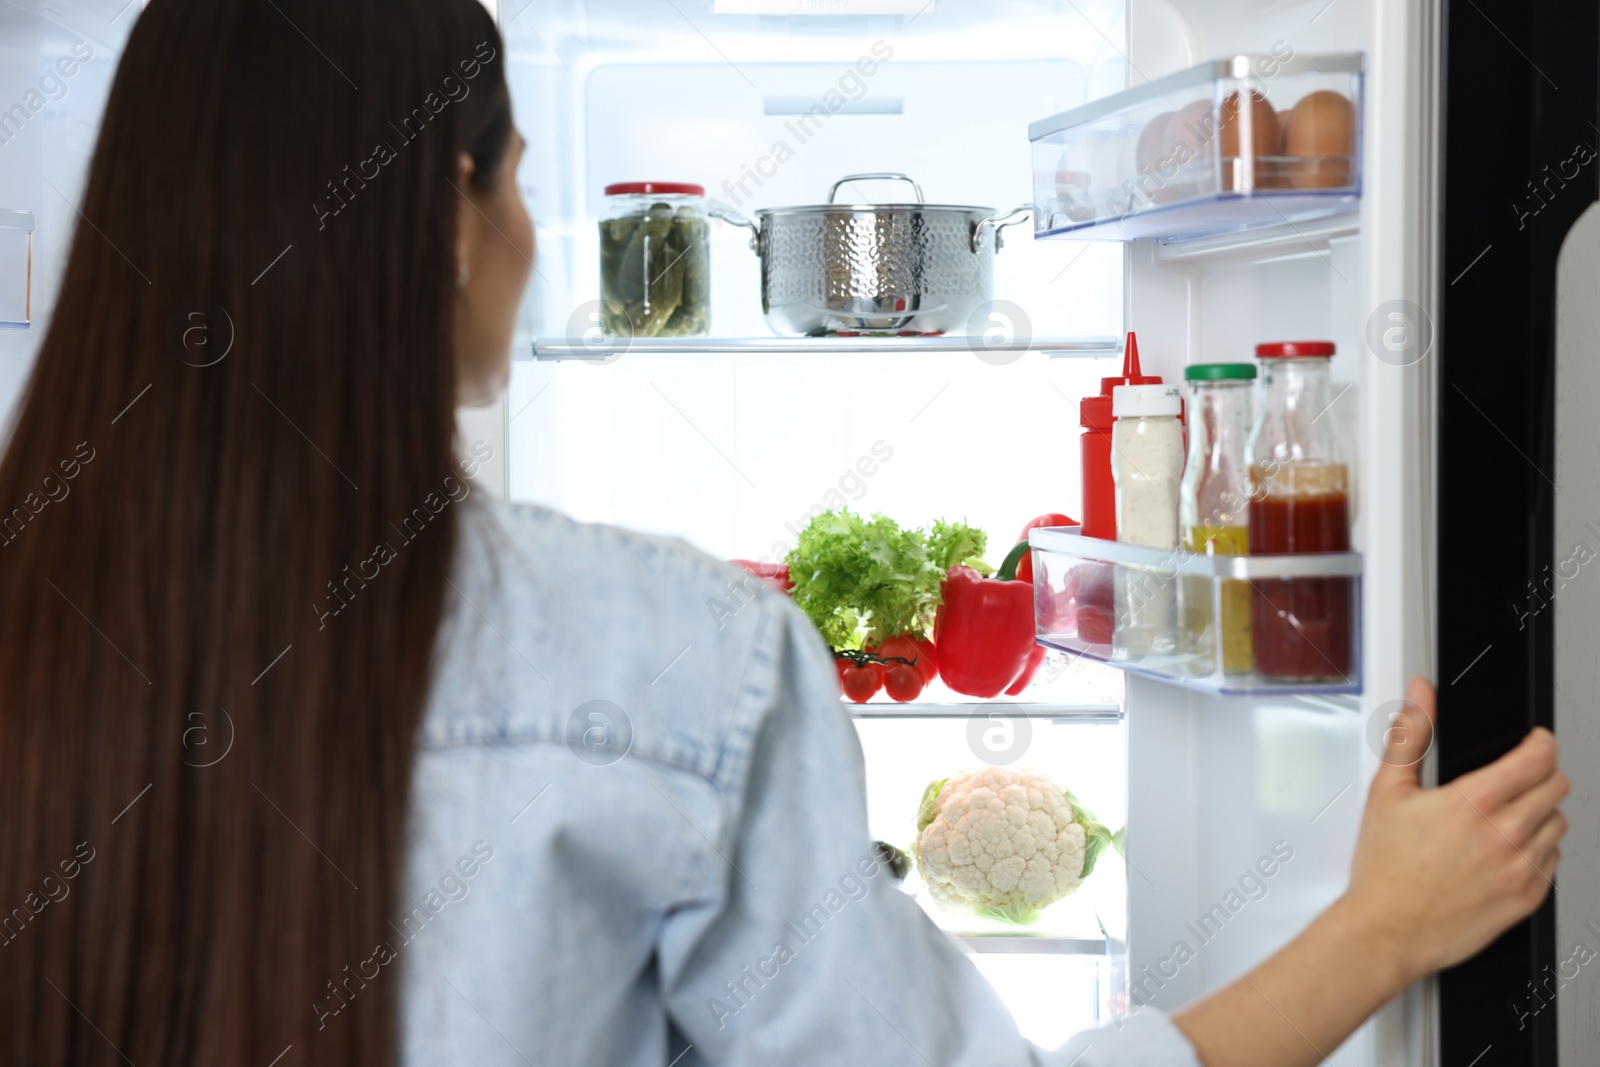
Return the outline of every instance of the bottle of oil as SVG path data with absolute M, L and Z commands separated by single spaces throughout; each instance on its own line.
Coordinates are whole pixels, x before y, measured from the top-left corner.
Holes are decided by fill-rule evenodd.
M 1251 398 L 1257 371 L 1252 363 L 1220 363 L 1188 366 L 1184 375 L 1191 391 L 1188 458 L 1180 491 L 1180 533 L 1185 551 L 1208 556 L 1249 554 L 1249 466 L 1247 446 L 1251 423 Z M 1249 674 L 1252 668 L 1250 587 L 1245 580 L 1185 576 L 1180 584 L 1180 652 L 1196 674 L 1211 674 L 1219 668 L 1227 675 Z

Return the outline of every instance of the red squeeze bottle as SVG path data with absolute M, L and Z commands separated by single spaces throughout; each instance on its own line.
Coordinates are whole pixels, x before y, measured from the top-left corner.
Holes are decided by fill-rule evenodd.
M 1117 386 L 1163 384 L 1160 376 L 1142 376 L 1135 333 L 1131 331 L 1127 335 L 1122 376 L 1101 379 L 1101 395 L 1084 398 L 1080 404 L 1082 482 L 1083 486 L 1081 535 L 1116 540 L 1115 486 L 1112 475 L 1111 452 L 1113 417 L 1112 392 Z M 1113 636 L 1115 607 L 1112 566 L 1085 561 L 1076 567 L 1077 628 L 1079 639 L 1087 643 L 1110 645 Z
M 1112 540 L 1116 537 L 1115 489 L 1111 471 L 1112 389 L 1124 385 L 1162 384 L 1161 376 L 1142 376 L 1135 333 L 1131 331 L 1127 335 L 1122 376 L 1101 379 L 1102 394 L 1082 399 L 1080 406 L 1082 479 L 1083 487 L 1082 516 L 1082 535 Z

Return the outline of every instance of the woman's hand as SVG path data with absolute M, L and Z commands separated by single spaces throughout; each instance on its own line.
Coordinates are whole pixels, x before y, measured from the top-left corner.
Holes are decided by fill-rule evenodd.
M 1569 794 L 1570 782 L 1557 766 L 1557 743 L 1550 731 L 1535 728 L 1518 746 L 1494 762 L 1432 790 L 1421 787 L 1418 776 L 1433 733 L 1435 694 L 1428 682 L 1414 678 L 1407 692 L 1408 707 L 1389 731 L 1383 764 L 1371 785 L 1354 856 L 1350 887 L 1340 904 L 1401 952 L 1398 960 L 1405 983 L 1473 956 L 1503 931 L 1535 910 L 1552 888 L 1567 820 L 1555 807 Z
M 1516 748 L 1493 763 L 1437 788 L 1423 789 L 1418 776 L 1433 733 L 1434 691 L 1419 678 L 1408 689 L 1408 708 L 1388 731 L 1384 761 L 1370 788 L 1346 894 L 1296 938 L 1241 979 L 1173 1016 L 1206 1067 L 1308 1067 L 1321 1062 L 1373 1012 L 1416 979 L 1469 957 L 1539 906 L 1551 887 L 1567 822 L 1556 807 L 1570 790 L 1567 778 L 1556 766 L 1557 744 L 1548 730 L 1533 730 Z

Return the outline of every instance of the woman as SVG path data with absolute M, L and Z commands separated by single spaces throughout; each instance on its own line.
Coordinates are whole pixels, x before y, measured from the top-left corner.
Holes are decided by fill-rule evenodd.
M 1348 894 L 1291 944 L 1240 982 L 1171 1019 L 1149 1011 L 1050 1055 L 1026 1045 L 978 974 L 880 870 L 866 833 L 859 753 L 820 639 L 781 597 L 736 585 L 729 570 L 683 545 L 488 502 L 472 491 L 455 456 L 453 409 L 503 388 L 514 312 L 536 253 L 513 175 L 524 146 L 512 127 L 499 38 L 476 0 L 155 0 L 134 28 L 110 97 L 61 294 L 0 473 L 0 501 L 51 500 L 8 526 L 1 558 L 0 901 L 25 903 L 0 925 L 0 1050 L 14 1064 L 839 1063 L 870 1057 L 934 1064 L 1312 1064 L 1407 982 L 1470 955 L 1541 902 L 1557 863 L 1565 783 L 1546 732 L 1450 788 L 1425 791 L 1398 758 L 1373 782 Z

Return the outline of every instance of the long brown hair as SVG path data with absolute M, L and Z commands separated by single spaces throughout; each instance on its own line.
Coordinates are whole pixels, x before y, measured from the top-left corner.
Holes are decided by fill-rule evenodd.
M 333 1018 L 316 1009 L 391 934 L 415 735 L 425 702 L 459 508 L 431 509 L 455 475 L 451 343 L 459 152 L 472 155 L 478 182 L 491 182 L 511 134 L 500 38 L 477 0 L 154 0 L 133 29 L 110 94 L 57 304 L 0 468 L 0 1061 L 17 1064 L 271 1064 L 386 1064 L 396 1059 L 398 968 L 388 968 Z

